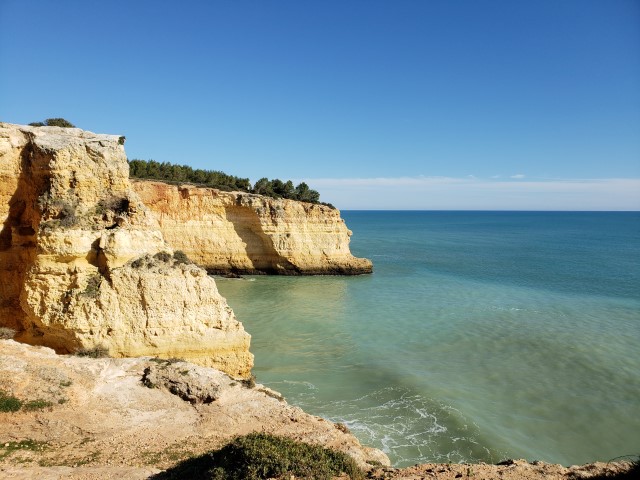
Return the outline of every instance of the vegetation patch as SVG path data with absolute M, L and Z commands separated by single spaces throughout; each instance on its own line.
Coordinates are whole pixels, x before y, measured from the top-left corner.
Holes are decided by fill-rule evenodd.
M 80 294 L 89 297 L 94 298 L 98 296 L 100 291 L 100 286 L 102 282 L 102 276 L 99 274 L 95 274 L 88 278 L 86 289 Z
M 172 260 L 173 256 L 169 252 L 163 251 L 164 252 L 159 252 L 154 255 L 153 258 L 157 260 L 165 263 L 169 263 Z
M 186 458 L 193 456 L 196 453 L 192 450 L 190 450 L 188 445 L 183 445 L 173 444 L 161 451 L 149 451 L 141 452 L 143 464 L 156 466 L 161 465 L 171 465 Z
M 247 388 L 251 389 L 255 388 L 256 384 L 256 377 L 254 374 L 250 374 L 252 375 L 247 379 L 241 380 L 239 381 Z
M 205 186 L 225 190 L 229 190 L 250 191 L 251 187 L 249 178 L 241 178 L 227 174 L 221 171 L 196 169 L 186 165 L 177 165 L 166 162 L 159 162 L 152 160 L 147 161 L 138 159 L 129 160 L 130 177 L 135 178 L 159 180 L 173 182 L 191 182 Z
M 128 213 L 130 205 L 129 199 L 125 197 L 111 196 L 110 197 L 100 200 L 96 206 L 96 214 L 103 214 L 109 211 L 113 212 L 120 215 Z
M 130 262 L 130 266 L 135 269 L 150 268 L 157 267 L 163 265 L 174 266 L 183 264 L 188 265 L 193 263 L 182 250 L 177 250 L 172 254 L 165 251 L 156 253 L 152 256 L 147 254 L 140 257 Z
M 76 356 L 84 357 L 97 358 L 102 358 L 109 357 L 109 351 L 107 347 L 101 345 L 88 348 L 84 348 L 78 349 L 75 353 Z
M 130 264 L 132 268 L 136 269 L 140 269 L 144 267 L 148 268 L 154 264 L 153 260 L 150 256 L 146 255 L 133 260 Z
M 41 452 L 45 450 L 48 446 L 48 442 L 41 442 L 29 439 L 18 442 L 12 442 L 0 443 L 0 460 L 2 460 L 16 452 L 30 451 L 35 452 Z
M 187 478 L 197 480 L 254 480 L 274 478 L 289 478 L 293 475 L 297 478 L 330 480 L 334 476 L 346 475 L 352 479 L 363 479 L 364 475 L 353 459 L 344 453 L 318 446 L 296 441 L 289 438 L 262 433 L 253 433 L 246 436 L 239 437 L 221 449 L 185 461 L 151 478 L 158 480 L 182 479 Z
M 53 406 L 52 402 L 43 399 L 39 399 L 28 401 L 24 401 L 4 391 L 0 391 L 0 412 L 13 413 L 21 410 L 26 411 L 36 411 Z
M 191 264 L 193 263 L 182 250 L 175 250 L 173 254 L 173 258 L 176 264 Z
M 22 408 L 23 402 L 18 398 L 3 391 L 0 391 L 0 412 L 14 412 L 18 411 Z
M 40 399 L 29 401 L 23 404 L 23 410 L 28 411 L 34 411 L 39 410 L 53 406 L 52 402 Z
M 166 358 L 165 358 L 154 357 L 149 360 L 151 361 L 159 364 L 165 366 L 173 365 L 173 364 L 182 362 L 186 362 L 186 360 L 185 359 L 176 357 Z
M 75 125 L 63 118 L 49 118 L 42 122 L 33 122 L 28 125 L 37 127 L 42 126 L 54 126 L 68 128 L 75 128 Z
M 312 189 L 303 181 L 295 187 L 291 180 L 285 181 L 278 179 L 261 178 L 252 186 L 248 178 L 241 178 L 218 171 L 212 170 L 194 169 L 187 165 L 177 165 L 166 162 L 160 162 L 149 160 L 131 159 L 129 163 L 131 178 L 159 180 L 171 183 L 183 183 L 187 182 L 202 186 L 228 191 L 242 191 L 271 197 L 288 199 L 323 205 L 334 208 L 332 204 L 320 202 L 320 195 L 317 191 Z
M 50 192 L 46 192 L 38 198 L 37 204 L 45 219 L 44 227 L 72 227 L 78 223 L 79 219 L 76 215 L 77 203 L 66 199 L 52 197 Z

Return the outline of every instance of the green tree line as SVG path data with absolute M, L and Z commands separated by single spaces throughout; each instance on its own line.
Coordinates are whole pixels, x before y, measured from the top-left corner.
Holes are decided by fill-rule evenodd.
M 132 178 L 160 180 L 171 182 L 187 182 L 227 191 L 235 190 L 259 194 L 275 198 L 283 198 L 318 204 L 320 200 L 320 195 L 317 191 L 312 189 L 303 181 L 295 187 L 291 180 L 284 182 L 279 179 L 260 178 L 252 187 L 249 178 L 241 178 L 213 170 L 195 169 L 186 165 L 176 165 L 166 162 L 159 162 L 152 160 L 129 159 L 130 174 Z M 334 208 L 331 204 L 323 203 L 321 204 Z
M 166 162 L 158 162 L 154 160 L 145 160 L 133 159 L 129 161 L 130 176 L 134 178 L 160 180 L 172 182 L 190 182 L 209 187 L 225 190 L 238 190 L 247 192 L 251 191 L 251 184 L 249 178 L 241 178 L 223 173 L 223 172 L 211 170 L 195 169 L 186 165 L 177 165 Z

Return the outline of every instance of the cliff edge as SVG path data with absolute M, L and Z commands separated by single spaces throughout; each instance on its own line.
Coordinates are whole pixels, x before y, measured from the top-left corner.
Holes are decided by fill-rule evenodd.
M 163 361 L 147 357 L 120 359 L 96 359 L 57 355 L 51 349 L 20 344 L 10 340 L 0 340 L 0 394 L 6 392 L 22 402 L 23 407 L 12 412 L 0 409 L 0 478 L 103 479 L 144 479 L 183 460 L 220 448 L 236 436 L 256 432 L 266 432 L 336 449 L 350 455 L 363 467 L 371 467 L 367 462 L 389 464 L 388 457 L 378 450 L 362 446 L 354 436 L 328 421 L 305 413 L 300 408 L 290 405 L 277 393 L 259 384 L 251 387 L 216 370 L 177 360 Z
M 262 273 L 292 275 L 319 275 L 323 274 L 352 275 L 372 273 L 372 264 L 368 259 L 354 257 L 349 250 L 350 233 L 338 211 L 327 206 L 240 192 L 226 192 L 215 189 L 185 185 L 178 186 L 149 180 L 134 180 L 131 185 L 144 203 L 155 213 L 165 239 L 174 248 L 184 251 L 192 260 L 212 273 Z
M 233 376 L 248 378 L 253 362 L 249 349 L 249 337 L 205 270 L 176 255 L 165 241 L 155 219 L 130 186 L 123 137 L 96 134 L 75 128 L 33 127 L 0 123 L 0 325 L 18 330 L 16 340 L 33 345 L 46 345 L 63 354 L 98 347 L 106 348 L 112 357 L 150 356 L 186 358 L 202 365 L 215 367 Z

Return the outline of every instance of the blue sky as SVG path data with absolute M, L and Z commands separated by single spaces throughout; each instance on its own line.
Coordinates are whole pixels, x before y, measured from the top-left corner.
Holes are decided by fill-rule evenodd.
M 640 1 L 636 0 L 471 0 L 181 1 L 62 1 L 0 0 L 0 121 L 24 123 L 60 116 L 89 131 L 127 135 L 127 156 L 220 170 L 254 180 L 262 177 L 303 180 L 320 191 L 322 199 L 343 208 L 480 209 L 640 209 Z

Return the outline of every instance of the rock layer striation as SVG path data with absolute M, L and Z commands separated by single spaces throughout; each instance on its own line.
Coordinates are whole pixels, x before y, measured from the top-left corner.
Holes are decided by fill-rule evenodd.
M 229 192 L 186 185 L 177 186 L 155 181 L 132 181 L 133 188 L 145 204 L 155 213 L 165 239 L 174 248 L 184 251 L 189 258 L 213 273 L 261 273 L 294 275 L 299 274 L 328 274 L 349 275 L 371 273 L 372 265 L 369 260 L 355 257 L 350 253 L 349 244 L 351 234 L 340 215 L 339 211 L 326 206 L 283 199 L 277 199 L 241 192 Z
M 250 339 L 206 271 L 177 257 L 165 241 L 155 218 L 131 188 L 122 137 L 56 127 L 30 127 L 0 123 L 0 325 L 18 330 L 17 341 L 52 347 L 60 354 L 100 346 L 106 348 L 111 356 L 154 356 L 187 358 L 202 365 L 216 367 L 233 376 L 249 377 L 253 358 L 249 351 Z

